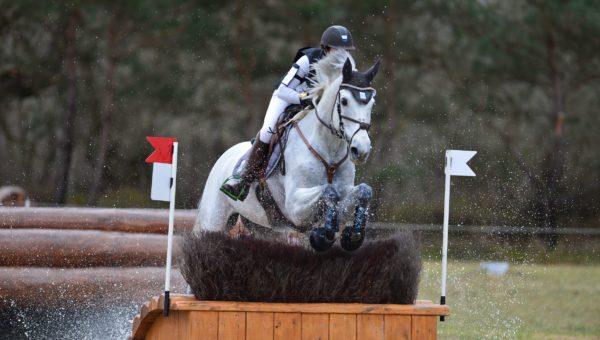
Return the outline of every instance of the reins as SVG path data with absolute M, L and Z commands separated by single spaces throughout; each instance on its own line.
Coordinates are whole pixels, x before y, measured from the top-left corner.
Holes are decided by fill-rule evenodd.
M 349 84 L 341 84 L 336 95 L 337 111 L 339 119 L 339 129 L 335 129 L 332 124 L 329 124 L 323 121 L 320 116 L 317 109 L 317 105 L 314 105 L 315 114 L 319 122 L 330 130 L 331 133 L 341 139 L 345 139 L 347 143 L 346 154 L 341 160 L 332 165 L 323 158 L 311 145 L 302 132 L 296 120 L 292 122 L 293 126 L 296 130 L 304 143 L 311 152 L 324 166 L 327 172 L 328 183 L 333 183 L 333 178 L 339 166 L 340 166 L 347 160 L 351 143 L 356 134 L 361 130 L 369 131 L 371 125 L 370 123 L 362 122 L 342 114 L 340 100 L 340 92 L 343 87 L 346 87 L 362 91 L 373 91 L 375 96 L 376 90 L 371 87 L 360 88 Z M 343 120 L 347 120 L 359 124 L 359 127 L 348 140 L 344 127 Z M 334 109 L 332 109 L 331 116 L 331 122 L 333 122 Z

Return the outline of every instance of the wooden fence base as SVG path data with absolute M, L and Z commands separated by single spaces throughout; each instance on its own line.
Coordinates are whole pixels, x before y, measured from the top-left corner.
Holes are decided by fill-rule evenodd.
M 190 295 L 172 295 L 169 317 L 162 316 L 163 297 L 155 297 L 143 306 L 140 313 L 134 319 L 131 339 L 195 339 L 199 338 L 212 340 L 231 339 L 274 339 L 288 340 L 301 339 L 357 340 L 376 339 L 384 340 L 393 339 L 436 339 L 437 329 L 437 318 L 442 315 L 449 315 L 449 308 L 427 302 L 419 302 L 414 305 L 329 304 L 301 304 L 199 301 Z

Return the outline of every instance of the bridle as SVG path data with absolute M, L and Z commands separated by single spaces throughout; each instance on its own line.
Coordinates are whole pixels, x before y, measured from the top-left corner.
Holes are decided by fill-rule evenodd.
M 332 183 L 336 171 L 346 160 L 349 154 L 350 146 L 355 135 L 361 130 L 369 131 L 371 125 L 370 123 L 362 122 L 342 114 L 340 92 L 342 88 L 350 88 L 350 89 L 364 92 L 369 91 L 370 93 L 369 99 L 375 97 L 376 93 L 375 89 L 371 87 L 359 87 L 349 84 L 342 83 L 338 89 L 336 96 L 336 105 L 339 122 L 339 126 L 337 129 L 331 124 L 326 123 L 320 116 L 317 109 L 317 105 L 314 105 L 315 114 L 319 122 L 330 130 L 331 133 L 341 139 L 344 139 L 347 143 L 347 148 L 345 156 L 339 161 L 333 164 L 333 165 L 328 162 L 313 148 L 302 132 L 296 120 L 293 122 L 293 126 L 297 131 L 299 135 L 307 147 L 311 152 L 324 166 L 327 172 L 328 183 Z M 344 125 L 344 120 L 350 121 L 359 124 L 358 129 L 352 134 L 350 138 L 346 135 Z M 333 123 L 334 108 L 332 109 L 331 116 L 331 122 Z
M 375 89 L 371 87 L 358 87 L 350 84 L 342 83 L 338 89 L 336 96 L 336 107 L 339 120 L 339 129 L 334 128 L 332 124 L 328 124 L 321 118 L 315 104 L 315 113 L 318 121 L 329 129 L 331 133 L 341 139 L 345 139 L 348 145 L 351 145 L 354 136 L 361 130 L 369 131 L 371 125 L 370 123 L 362 122 L 342 114 L 340 92 L 342 88 L 347 88 L 363 92 L 370 92 L 372 93 L 369 98 L 375 97 L 376 93 Z M 359 128 L 354 132 L 350 138 L 346 135 L 344 125 L 344 120 L 350 121 L 359 124 Z M 331 116 L 331 122 L 333 122 L 334 109 L 332 109 Z

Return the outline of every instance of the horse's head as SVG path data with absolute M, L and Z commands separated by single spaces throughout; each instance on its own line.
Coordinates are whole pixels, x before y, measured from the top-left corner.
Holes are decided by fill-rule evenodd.
M 375 100 L 374 98 L 376 93 L 375 89 L 371 87 L 371 82 L 378 72 L 380 61 L 378 60 L 370 69 L 365 72 L 360 72 L 353 69 L 350 59 L 347 59 L 342 70 L 342 80 L 335 108 L 338 114 L 334 119 L 338 120 L 336 123 L 341 127 L 344 135 L 349 144 L 350 158 L 354 163 L 361 163 L 366 161 L 369 155 L 371 148 L 371 142 L 368 133 L 371 122 L 371 113 Z

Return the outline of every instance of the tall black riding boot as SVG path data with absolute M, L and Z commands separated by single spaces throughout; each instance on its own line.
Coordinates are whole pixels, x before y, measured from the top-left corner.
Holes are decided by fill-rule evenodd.
M 243 201 L 248 195 L 251 183 L 257 179 L 265 164 L 266 166 L 269 147 L 269 143 L 262 143 L 259 138 L 257 138 L 252 146 L 251 152 L 246 164 L 240 176 L 231 176 L 221 186 L 220 190 L 232 199 Z

